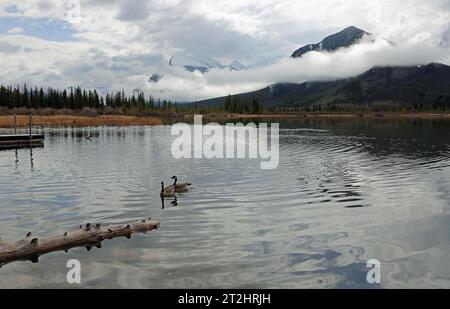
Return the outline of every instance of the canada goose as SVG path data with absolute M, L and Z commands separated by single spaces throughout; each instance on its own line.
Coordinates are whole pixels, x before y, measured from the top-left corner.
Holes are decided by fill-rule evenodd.
M 175 195 L 175 191 L 173 186 L 170 186 L 166 188 L 164 186 L 164 182 L 161 182 L 161 191 L 160 193 L 161 197 L 174 197 Z
M 173 185 L 171 186 L 175 188 L 175 192 L 184 192 L 188 191 L 188 187 L 192 185 L 190 182 L 182 182 L 178 183 L 178 181 L 177 176 L 174 176 L 170 178 L 174 180 L 174 181 Z

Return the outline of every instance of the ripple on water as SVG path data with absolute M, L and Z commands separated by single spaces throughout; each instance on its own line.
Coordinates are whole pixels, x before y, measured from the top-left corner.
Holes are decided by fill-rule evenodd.
M 18 163 L 14 151 L 0 152 L 0 230 L 3 240 L 20 238 L 31 230 L 39 235 L 63 230 L 87 222 L 122 223 L 144 217 L 154 217 L 162 222 L 158 231 L 105 245 L 101 251 L 73 250 L 73 256 L 82 259 L 90 274 L 84 281 L 88 287 L 223 287 L 365 287 L 365 261 L 376 253 L 394 262 L 396 256 L 413 254 L 400 245 L 414 242 L 418 237 L 398 237 L 403 222 L 411 222 L 441 212 L 449 205 L 448 188 L 450 183 L 448 146 L 437 148 L 417 139 L 383 137 L 377 126 L 375 132 L 353 132 L 347 126 L 342 131 L 324 124 L 280 130 L 280 164 L 277 170 L 261 170 L 257 160 L 173 160 L 170 155 L 170 127 L 128 128 L 46 129 L 46 147 L 32 152 L 21 150 L 17 153 Z M 65 264 L 66 255 L 55 254 L 43 257 L 39 267 L 25 263 L 2 268 L 1 286 L 58 286 L 61 275 L 55 265 Z M 194 183 L 190 192 L 162 202 L 159 196 L 160 182 L 170 183 L 172 174 Z M 44 275 L 44 269 L 55 269 L 54 275 Z M 88 132 L 96 138 L 88 142 L 84 137 Z M 435 226 L 427 226 L 431 232 Z

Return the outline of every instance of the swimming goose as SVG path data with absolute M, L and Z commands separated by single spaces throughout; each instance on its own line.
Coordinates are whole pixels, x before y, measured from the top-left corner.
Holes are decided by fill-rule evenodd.
M 171 179 L 175 180 L 174 181 L 173 185 L 171 186 L 175 188 L 175 192 L 184 192 L 188 191 L 188 187 L 192 185 L 190 182 L 182 182 L 178 183 L 178 181 L 177 176 L 173 176 Z
M 175 193 L 174 186 L 170 186 L 166 188 L 164 186 L 164 182 L 161 182 L 161 191 L 160 193 L 161 197 L 174 197 L 175 195 Z

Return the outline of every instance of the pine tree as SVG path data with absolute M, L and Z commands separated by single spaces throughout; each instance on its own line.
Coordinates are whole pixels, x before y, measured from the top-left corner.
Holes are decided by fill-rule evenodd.
M 83 93 L 80 87 L 79 86 L 75 89 L 74 102 L 74 109 L 82 109 L 83 105 Z
M 61 104 L 62 108 L 69 108 L 69 100 L 67 95 L 67 91 L 65 88 L 62 95 L 62 102 Z
M 28 92 L 26 84 L 25 83 L 23 90 L 21 104 L 19 105 L 26 107 L 30 107 L 29 98 Z

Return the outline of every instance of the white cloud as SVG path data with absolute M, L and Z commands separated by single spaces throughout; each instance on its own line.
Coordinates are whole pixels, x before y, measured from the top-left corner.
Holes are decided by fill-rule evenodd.
M 15 28 L 10 28 L 12 29 L 8 30 L 8 34 L 20 34 L 24 32 L 24 29 L 19 27 L 13 27 Z
M 416 64 L 434 61 L 449 62 L 446 49 L 450 42 L 450 0 L 421 1 L 417 0 L 316 0 L 300 1 L 278 0 L 215 0 L 127 0 L 81 0 L 81 22 L 68 25 L 66 18 L 68 8 L 65 1 L 47 0 L 26 0 L 20 1 L 0 0 L 0 16 L 16 17 L 31 23 L 53 20 L 76 31 L 73 39 L 62 43 L 30 37 L 14 25 L 7 34 L 0 35 L 0 63 L 4 69 L 0 76 L 3 83 L 26 82 L 30 84 L 42 83 L 60 87 L 77 85 L 115 90 L 123 88 L 129 91 L 139 87 L 157 96 L 179 100 L 193 100 L 257 89 L 273 82 L 299 82 L 311 79 L 344 77 L 358 74 L 375 64 Z M 346 53 L 340 52 L 332 55 L 312 53 L 299 60 L 287 58 L 295 49 L 307 43 L 313 42 L 350 25 L 354 25 L 395 42 L 397 47 L 385 45 L 383 40 L 355 47 Z M 196 54 L 215 58 L 226 64 L 235 59 L 250 65 L 250 69 L 244 72 L 214 71 L 204 75 L 187 72 L 179 68 L 169 68 L 166 64 L 170 56 L 176 54 Z M 152 73 L 164 73 L 164 77 L 157 85 L 146 82 Z

